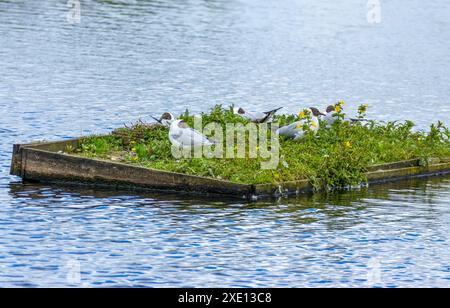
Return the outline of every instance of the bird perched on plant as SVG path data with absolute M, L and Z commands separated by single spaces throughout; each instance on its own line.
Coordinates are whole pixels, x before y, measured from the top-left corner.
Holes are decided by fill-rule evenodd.
M 251 112 L 246 110 L 241 107 L 234 107 L 233 109 L 233 113 L 240 116 L 245 118 L 255 123 L 264 123 L 269 121 L 275 114 L 275 113 L 283 107 L 281 107 L 265 112 Z
M 164 112 L 160 118 L 161 119 L 158 119 L 152 116 L 151 117 L 159 123 L 164 126 L 169 127 L 171 123 L 175 120 L 175 117 L 169 112 Z
M 175 120 L 170 124 L 169 135 L 169 139 L 172 145 L 179 147 L 187 148 L 192 147 L 209 146 L 215 144 L 199 132 L 193 129 L 188 127 L 186 123 L 182 120 Z
M 327 126 L 331 126 L 336 120 L 337 119 L 336 114 L 338 113 L 336 109 L 336 106 L 330 105 L 326 108 L 326 111 L 324 117 L 322 118 L 327 124 Z
M 336 105 L 329 105 L 326 109 L 325 116 L 321 119 L 327 123 L 327 126 L 332 126 L 339 117 L 339 115 L 341 115 L 341 119 L 345 122 L 350 122 L 354 123 L 355 122 L 368 121 L 368 120 L 361 117 L 359 118 L 347 118 L 346 120 L 345 114 L 341 113 L 342 112 L 342 108 L 343 102 L 340 102 Z M 367 109 L 367 105 L 362 105 L 363 107 Z M 360 109 L 362 108 L 361 106 Z
M 311 107 L 299 113 L 300 120 L 293 123 L 280 128 L 276 131 L 279 135 L 284 136 L 297 140 L 303 137 L 306 131 L 311 131 L 315 134 L 319 129 L 319 121 L 318 117 L 326 115 L 322 113 L 315 107 Z

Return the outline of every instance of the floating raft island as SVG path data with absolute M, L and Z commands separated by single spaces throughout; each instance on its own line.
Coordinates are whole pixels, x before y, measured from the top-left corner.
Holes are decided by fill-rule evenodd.
M 204 177 L 151 169 L 122 163 L 82 157 L 61 153 L 69 146 L 76 148 L 84 138 L 64 141 L 43 143 L 20 144 L 14 145 L 11 170 L 12 175 L 20 176 L 24 181 L 34 181 L 47 183 L 70 184 L 81 184 L 118 189 L 145 190 L 160 190 L 229 195 L 249 199 L 257 197 L 268 197 L 279 196 L 283 194 L 296 194 L 310 192 L 314 190 L 308 179 L 296 181 L 282 182 L 278 184 L 244 184 Z M 418 159 L 371 166 L 366 175 L 369 184 L 373 184 L 425 176 L 432 176 L 450 174 L 450 158 L 446 159 L 434 159 L 426 166 L 421 166 Z
M 296 141 L 280 139 L 281 161 L 277 170 L 257 171 L 255 161 L 243 157 L 240 161 L 202 158 L 195 162 L 184 160 L 179 163 L 168 156 L 170 144 L 167 137 L 168 128 L 162 126 L 145 124 L 140 122 L 130 127 L 119 128 L 109 135 L 85 137 L 69 140 L 14 145 L 10 174 L 19 176 L 25 181 L 74 185 L 84 185 L 117 189 L 169 191 L 228 196 L 249 199 L 306 193 L 331 188 L 341 189 L 362 183 L 369 185 L 419 177 L 450 174 L 450 152 L 447 129 L 441 123 L 432 127 L 429 133 L 411 131 L 412 123 L 399 124 L 391 123 L 361 123 L 351 124 L 344 121 L 339 121 L 330 127 L 321 129 L 315 134 L 306 135 L 305 140 Z M 249 123 L 229 111 L 217 105 L 209 114 L 202 114 L 204 123 L 215 121 L 224 124 L 230 122 Z M 296 115 L 277 117 L 281 126 L 298 120 Z M 193 117 L 186 112 L 181 117 L 192 126 Z M 248 171 L 241 177 L 232 178 L 237 170 Z M 309 162 L 321 165 L 309 168 Z M 304 156 L 297 153 L 309 153 Z

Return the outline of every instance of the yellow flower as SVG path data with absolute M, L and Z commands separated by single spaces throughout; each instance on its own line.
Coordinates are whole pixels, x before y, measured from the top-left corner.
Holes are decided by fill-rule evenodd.
M 364 104 L 360 106 L 359 109 L 359 110 L 364 111 L 366 111 L 368 109 L 368 105 L 366 104 Z
M 335 111 L 338 113 L 340 113 L 342 110 L 340 105 L 338 105 L 335 107 Z
M 304 119 L 306 116 L 305 112 L 303 111 L 301 111 L 299 115 L 300 119 Z
M 317 127 L 316 123 L 312 122 L 311 125 L 314 129 L 315 128 Z
M 296 126 L 296 129 L 301 129 L 302 127 L 302 126 L 299 122 Z
M 349 148 L 353 147 L 352 146 L 350 141 L 346 141 L 345 143 L 345 147 Z
M 134 153 L 136 151 L 136 147 L 133 147 L 132 150 Z

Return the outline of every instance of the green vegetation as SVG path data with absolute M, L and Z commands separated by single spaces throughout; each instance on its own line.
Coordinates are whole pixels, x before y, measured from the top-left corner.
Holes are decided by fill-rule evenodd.
M 78 149 L 68 149 L 67 151 L 80 156 L 117 161 L 150 168 L 227 180 L 249 184 L 276 183 L 304 179 L 308 179 L 316 189 L 338 189 L 366 182 L 365 173 L 368 167 L 375 164 L 386 163 L 416 158 L 420 158 L 425 165 L 431 157 L 450 157 L 449 129 L 440 122 L 432 125 L 429 132 L 414 131 L 412 122 L 408 121 L 401 123 L 392 122 L 384 123 L 372 121 L 360 121 L 353 123 L 344 120 L 343 102 L 338 102 L 335 107 L 338 112 L 334 124 L 328 127 L 322 121 L 317 134 L 308 131 L 303 139 L 296 141 L 280 138 L 280 162 L 277 169 L 263 171 L 259 166 L 263 158 L 200 158 L 174 159 L 171 153 L 171 147 L 168 137 L 168 128 L 158 125 L 144 123 L 140 121 L 130 127 L 119 128 L 107 136 L 96 136 L 87 138 Z M 220 123 L 224 129 L 226 123 L 239 123 L 246 124 L 247 120 L 233 114 L 232 108 L 227 109 L 217 105 L 211 112 L 202 114 L 203 125 L 213 122 Z M 292 123 L 309 115 L 304 111 L 297 115 L 281 115 L 275 117 L 280 126 Z M 192 127 L 194 117 L 187 111 L 180 117 Z M 367 106 L 363 105 L 358 108 L 360 119 L 364 118 Z

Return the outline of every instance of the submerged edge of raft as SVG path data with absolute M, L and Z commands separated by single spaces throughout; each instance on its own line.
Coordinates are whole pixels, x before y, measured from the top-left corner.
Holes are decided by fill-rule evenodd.
M 261 197 L 273 197 L 312 192 L 313 188 L 307 180 L 285 182 L 278 184 L 243 184 L 210 178 L 152 169 L 117 162 L 81 157 L 63 153 L 68 145 L 75 149 L 85 137 L 75 139 L 50 142 L 39 142 L 27 144 L 15 144 L 13 150 L 10 174 L 21 177 L 23 181 L 33 181 L 49 183 L 85 185 L 118 189 L 173 191 L 203 194 L 224 195 L 248 199 L 255 199 Z M 419 159 L 410 160 L 372 166 L 368 169 L 367 176 L 369 185 L 426 176 L 434 176 L 450 174 L 450 158 L 440 159 L 430 159 L 428 166 L 420 166 Z

